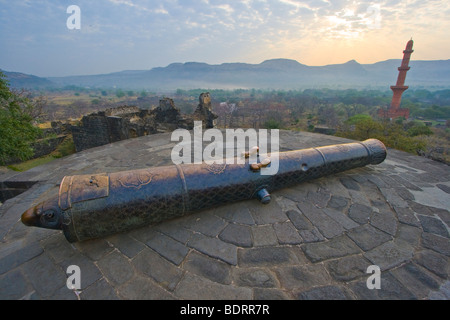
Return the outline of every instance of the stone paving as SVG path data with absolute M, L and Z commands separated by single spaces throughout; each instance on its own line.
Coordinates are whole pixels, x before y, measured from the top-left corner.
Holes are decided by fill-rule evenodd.
M 170 141 L 170 134 L 158 134 L 124 141 L 88 150 L 21 173 L 7 172 L 0 175 L 0 181 L 37 181 L 32 188 L 0 206 L 0 299 L 280 299 L 450 299 L 449 267 L 450 245 L 449 241 L 450 171 L 447 165 L 391 149 L 384 164 L 352 170 L 274 192 L 271 204 L 264 206 L 255 200 L 236 203 L 105 238 L 70 244 L 59 231 L 25 227 L 20 221 L 20 215 L 48 191 L 54 190 L 65 175 L 110 172 L 171 164 L 170 153 L 175 143 Z M 308 133 L 280 131 L 281 151 L 349 142 L 341 138 Z M 68 265 L 78 265 L 81 270 L 81 291 L 69 290 L 66 286 Z M 371 274 L 366 272 L 372 264 L 381 268 L 381 289 L 368 290 L 367 281 Z

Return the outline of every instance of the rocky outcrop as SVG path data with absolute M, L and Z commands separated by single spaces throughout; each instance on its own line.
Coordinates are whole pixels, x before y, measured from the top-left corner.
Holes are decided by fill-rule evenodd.
M 218 117 L 217 115 L 212 112 L 211 105 L 211 100 L 210 93 L 208 92 L 206 93 L 202 93 L 199 98 L 199 104 L 197 108 L 194 112 L 193 117 L 195 121 L 202 121 L 203 123 L 203 127 L 207 129 L 215 127 L 215 121 Z

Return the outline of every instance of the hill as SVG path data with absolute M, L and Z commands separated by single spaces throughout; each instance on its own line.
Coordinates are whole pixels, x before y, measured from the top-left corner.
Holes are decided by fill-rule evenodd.
M 16 72 L 10 72 L 1 70 L 6 76 L 9 82 L 10 88 L 18 88 L 33 89 L 53 87 L 57 85 L 48 79 L 39 77 L 32 75 Z
M 173 63 L 165 67 L 159 67 L 148 70 L 131 70 L 106 74 L 83 76 L 53 77 L 45 79 L 32 76 L 22 79 L 14 74 L 10 84 L 14 86 L 24 83 L 50 86 L 76 86 L 96 88 L 114 88 L 164 90 L 204 88 L 209 89 L 232 89 L 236 88 L 283 89 L 288 90 L 292 89 L 321 88 L 326 87 L 334 89 L 362 88 L 372 88 L 385 89 L 395 84 L 401 60 L 397 59 L 383 61 L 372 64 L 361 64 L 354 60 L 345 63 L 322 66 L 307 66 L 294 60 L 284 59 L 271 59 L 258 64 L 236 63 L 225 63 L 218 65 L 197 62 Z M 407 74 L 406 84 L 415 88 L 440 89 L 450 87 L 450 60 L 437 60 L 435 61 L 410 61 L 411 70 Z

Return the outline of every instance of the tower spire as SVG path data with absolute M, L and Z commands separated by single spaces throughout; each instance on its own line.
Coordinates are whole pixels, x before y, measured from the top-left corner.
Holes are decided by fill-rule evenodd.
M 407 43 L 405 50 L 403 52 L 403 57 L 402 62 L 400 67 L 398 68 L 399 72 L 397 80 L 396 85 L 390 87 L 393 92 L 393 95 L 390 107 L 388 110 L 380 110 L 380 116 L 385 117 L 392 119 L 399 117 L 404 117 L 407 119 L 409 116 L 409 109 L 405 108 L 404 109 L 400 108 L 401 100 L 403 92 L 407 90 L 409 87 L 405 85 L 406 74 L 410 69 L 409 65 L 411 54 L 414 52 L 413 47 L 413 42 L 412 37 Z

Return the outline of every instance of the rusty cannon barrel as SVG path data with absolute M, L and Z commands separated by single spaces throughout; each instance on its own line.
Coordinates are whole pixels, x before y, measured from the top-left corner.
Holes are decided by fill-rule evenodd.
M 271 192 L 313 179 L 371 164 L 375 165 L 383 162 L 386 157 L 386 149 L 382 142 L 374 139 L 364 141 L 284 152 L 266 158 L 259 154 L 256 162 L 252 163 L 247 159 L 241 163 L 209 164 L 205 162 L 198 164 L 184 164 L 112 173 L 71 176 L 64 177 L 60 185 L 59 193 L 23 213 L 21 220 L 25 225 L 45 228 L 62 230 L 67 240 L 73 242 L 102 237 L 180 216 L 204 209 L 216 207 L 228 203 L 255 198 L 260 200 L 263 204 L 269 203 Z M 277 157 L 278 167 L 276 174 L 263 175 L 260 171 L 271 166 L 274 161 L 273 157 Z

